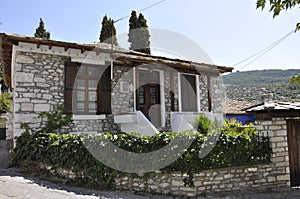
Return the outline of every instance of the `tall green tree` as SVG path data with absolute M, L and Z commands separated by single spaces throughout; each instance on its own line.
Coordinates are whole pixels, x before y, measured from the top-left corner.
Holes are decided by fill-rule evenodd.
M 144 15 L 140 13 L 138 17 L 136 11 L 132 11 L 131 16 L 129 20 L 129 29 L 128 40 L 131 44 L 130 45 L 130 50 L 134 50 L 140 52 L 148 54 L 151 54 L 150 43 L 150 34 L 148 28 L 147 21 L 144 16 Z
M 257 0 L 256 5 L 257 5 L 257 9 L 260 8 L 263 10 L 266 6 L 267 2 L 269 2 L 270 8 L 269 12 L 273 13 L 273 17 L 279 16 L 278 15 L 282 12 L 280 11 L 286 10 L 290 10 L 296 7 L 297 8 L 299 8 L 300 2 L 300 0 L 267 0 L 269 1 L 263 0 Z M 297 23 L 296 25 L 296 29 L 299 30 L 300 30 L 300 23 Z
M 105 15 L 103 18 L 102 23 L 102 27 L 100 33 L 100 38 L 99 36 L 100 42 L 108 43 L 109 44 L 113 43 L 114 45 L 118 45 L 117 39 L 116 36 L 116 29 L 114 25 L 114 21 L 110 18 L 109 18 Z
M 36 33 L 35 31 L 34 37 L 45 39 L 50 39 L 50 33 L 46 31 L 45 25 L 41 17 L 40 20 L 38 28 L 36 28 Z

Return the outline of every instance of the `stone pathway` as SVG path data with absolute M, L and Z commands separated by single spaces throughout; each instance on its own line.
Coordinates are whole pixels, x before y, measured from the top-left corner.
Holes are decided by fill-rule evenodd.
M 9 163 L 9 152 L 7 144 L 7 141 L 5 140 L 0 140 L 0 169 L 4 169 L 7 168 L 7 167 Z
M 42 198 L 47 199 L 66 199 L 64 198 L 73 199 L 137 199 L 189 199 L 188 197 L 177 197 L 146 194 L 135 194 L 129 191 L 98 191 L 81 188 L 55 184 L 45 180 L 35 177 L 24 175 L 17 169 L 12 168 L 8 169 L 0 169 L 0 199 L 38 199 Z M 210 195 L 195 197 L 191 197 L 190 199 L 300 199 L 300 189 L 282 188 L 264 191 L 243 191 L 228 193 L 219 193 L 216 195 Z

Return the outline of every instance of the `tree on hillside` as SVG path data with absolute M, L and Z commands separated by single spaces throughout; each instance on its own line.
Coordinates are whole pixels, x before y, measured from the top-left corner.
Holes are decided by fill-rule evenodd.
M 269 0 L 270 8 L 270 10 L 269 11 L 273 13 L 273 17 L 274 17 L 278 16 L 281 12 L 281 11 L 285 10 L 289 10 L 295 8 L 297 5 L 297 8 L 299 8 L 300 2 L 300 0 L 282 0 L 284 1 L 278 0 Z M 256 4 L 257 6 L 257 8 L 261 8 L 262 10 L 265 8 L 267 1 L 265 0 L 257 0 Z M 297 23 L 296 27 L 298 31 L 299 29 L 300 31 L 300 23 Z
M 294 75 L 296 76 L 291 77 L 290 81 L 289 79 L 289 84 L 293 86 L 300 86 L 300 76 Z
M 46 31 L 45 25 L 41 17 L 40 20 L 38 28 L 36 28 L 36 33 L 35 31 L 34 37 L 45 39 L 50 39 L 50 33 Z
M 151 54 L 150 45 L 150 34 L 148 28 L 147 21 L 144 16 L 144 15 L 140 13 L 138 17 L 136 11 L 132 11 L 131 16 L 129 20 L 129 29 L 128 40 L 131 44 L 129 49 L 148 54 Z
M 114 25 L 114 21 L 110 18 L 109 18 L 105 15 L 103 18 L 102 23 L 102 27 L 100 32 L 100 36 L 99 38 L 100 42 L 108 43 L 109 44 L 113 43 L 114 45 L 118 45 L 117 39 L 116 36 L 116 29 Z

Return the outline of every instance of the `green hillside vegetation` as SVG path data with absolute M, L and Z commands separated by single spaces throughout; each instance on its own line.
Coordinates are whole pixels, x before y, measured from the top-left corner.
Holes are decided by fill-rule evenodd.
M 290 85 L 289 82 L 290 78 L 296 75 L 300 76 L 300 69 L 292 69 L 288 70 L 257 70 L 253 71 L 237 72 L 222 76 L 223 81 L 226 86 L 226 94 L 228 98 L 236 99 L 238 100 L 245 101 L 258 102 L 262 101 L 263 96 L 270 96 L 271 99 L 276 100 L 288 101 L 289 100 L 300 100 L 300 86 Z
M 274 69 L 270 70 L 258 70 L 250 71 L 236 72 L 225 75 L 222 76 L 224 83 L 228 85 L 234 85 L 238 84 L 239 85 L 260 84 L 284 83 L 288 83 L 291 77 L 296 75 L 300 76 L 300 69 L 293 69 L 285 70 Z

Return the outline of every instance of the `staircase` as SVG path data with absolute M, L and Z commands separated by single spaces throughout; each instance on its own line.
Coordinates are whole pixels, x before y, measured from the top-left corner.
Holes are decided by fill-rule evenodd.
M 137 132 L 141 133 L 142 136 L 150 136 L 159 133 L 159 132 L 155 126 L 149 121 L 141 111 L 135 111 L 137 112 L 128 113 L 114 116 L 114 121 L 119 124 L 122 132 Z

